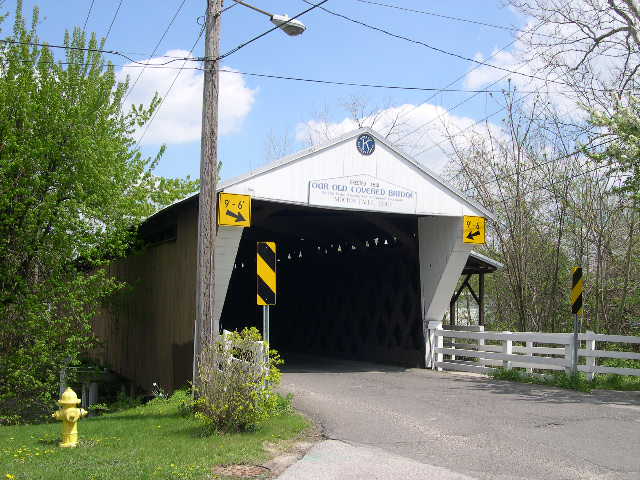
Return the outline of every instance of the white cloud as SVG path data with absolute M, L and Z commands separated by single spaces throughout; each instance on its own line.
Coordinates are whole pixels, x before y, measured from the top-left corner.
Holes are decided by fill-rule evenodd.
M 191 142 L 200 138 L 201 126 L 203 71 L 186 69 L 181 72 L 172 89 L 170 94 L 166 97 L 143 139 L 143 144 L 148 145 L 164 143 L 170 144 Z M 220 96 L 219 100 L 220 136 L 236 132 L 241 128 L 244 118 L 250 113 L 257 91 L 247 87 L 243 76 L 238 73 L 220 73 Z M 125 101 L 125 109 L 132 104 L 148 104 L 156 92 L 163 97 L 179 71 L 178 69 L 151 67 L 145 69 L 143 74 Z M 150 65 L 158 65 L 167 61 L 167 57 L 193 57 L 189 52 L 182 50 L 170 50 L 162 57 L 149 59 L 146 63 Z M 140 68 L 129 68 L 125 67 L 118 74 L 119 80 L 124 80 L 129 74 L 131 87 L 139 74 Z M 182 60 L 166 65 L 176 67 L 182 66 Z M 197 62 L 187 62 L 187 67 L 199 65 Z
M 589 93 L 586 87 L 581 95 L 572 91 L 569 75 L 573 75 L 576 82 L 584 75 L 583 81 L 587 86 L 592 78 L 594 89 L 615 84 L 615 78 L 624 61 L 624 49 L 620 49 L 615 43 L 596 54 L 590 55 L 579 71 L 573 71 L 570 67 L 580 64 L 585 52 L 589 50 L 591 43 L 577 25 L 569 22 L 540 25 L 535 19 L 529 18 L 518 35 L 519 38 L 508 51 L 492 50 L 490 58 L 479 52 L 475 54 L 476 59 L 505 69 L 524 74 L 524 76 L 488 66 L 481 66 L 470 71 L 465 78 L 464 87 L 475 89 L 486 87 L 496 82 L 496 88 L 505 87 L 507 80 L 511 81 L 511 86 L 522 92 L 531 101 L 535 96 L 531 92 L 539 92 L 545 96 L 548 101 L 556 107 L 559 113 L 581 119 L 586 114 L 579 104 L 590 103 L 589 99 L 595 97 L 597 102 L 598 93 Z M 585 12 L 584 24 L 591 25 L 599 33 L 598 28 L 610 27 L 608 20 L 592 16 L 598 11 L 587 8 L 585 0 L 568 0 L 565 8 Z M 555 65 L 564 65 L 569 67 L 557 68 L 554 72 L 549 65 L 550 61 Z M 606 11 L 606 6 L 601 6 L 601 11 Z M 534 42 L 533 46 L 529 44 L 529 38 Z M 560 39 L 566 39 L 563 43 Z
M 386 137 L 393 143 L 427 167 L 437 172 L 442 172 L 451 158 L 450 143 L 448 136 L 453 136 L 457 145 L 466 145 L 475 137 L 487 135 L 487 125 L 475 125 L 475 119 L 453 115 L 441 106 L 424 103 L 419 105 L 405 104 L 376 111 L 360 121 L 360 125 L 370 127 Z M 297 125 L 296 132 L 296 140 L 309 144 L 316 145 L 358 128 L 358 124 L 350 117 L 334 122 L 313 119 Z M 501 135 L 499 127 L 490 123 L 489 128 L 493 135 Z

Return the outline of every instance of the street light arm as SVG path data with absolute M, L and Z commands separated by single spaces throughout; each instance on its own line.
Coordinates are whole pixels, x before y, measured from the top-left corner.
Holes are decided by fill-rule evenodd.
M 266 11 L 240 0 L 232 0 L 236 3 L 244 6 L 254 10 L 265 15 L 270 17 L 270 19 L 274 15 Z

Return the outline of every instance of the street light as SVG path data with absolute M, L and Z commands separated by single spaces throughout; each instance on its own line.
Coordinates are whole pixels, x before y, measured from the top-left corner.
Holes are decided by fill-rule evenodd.
M 290 19 L 287 14 L 281 15 L 273 14 L 240 0 L 234 0 L 236 3 L 252 9 L 269 17 L 271 22 L 283 30 L 287 35 L 294 36 L 302 34 L 306 30 L 306 26 L 303 23 L 296 19 Z
M 200 189 L 198 215 L 198 226 L 196 280 L 196 312 L 194 334 L 193 383 L 196 392 L 199 386 L 199 368 L 198 364 L 204 342 L 209 341 L 219 335 L 219 322 L 214 316 L 214 252 L 217 233 L 217 197 L 216 192 L 217 172 L 218 92 L 219 88 L 218 75 L 220 19 L 224 0 L 207 0 L 205 24 L 205 48 L 200 172 Z M 243 1 L 233 0 L 237 3 L 269 16 L 271 22 L 291 36 L 299 35 L 305 31 L 306 26 L 296 19 L 291 19 L 286 15 L 275 15 L 253 6 Z

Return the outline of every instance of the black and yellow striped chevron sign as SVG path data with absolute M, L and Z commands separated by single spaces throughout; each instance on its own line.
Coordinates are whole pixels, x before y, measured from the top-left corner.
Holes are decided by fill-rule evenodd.
M 574 314 L 583 314 L 583 290 L 582 267 L 574 267 L 573 271 L 572 280 L 571 300 L 572 312 Z
M 275 242 L 257 242 L 257 305 L 276 305 L 276 246 Z

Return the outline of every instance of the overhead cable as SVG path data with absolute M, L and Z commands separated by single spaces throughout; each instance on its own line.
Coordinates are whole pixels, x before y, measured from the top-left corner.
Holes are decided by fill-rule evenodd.
M 91 12 L 93 8 L 95 0 L 91 0 L 90 6 L 84 21 L 83 27 L 83 31 L 87 30 L 86 29 L 87 23 L 90 17 Z
M 285 25 L 313 10 L 323 4 L 329 0 L 323 0 L 316 4 L 309 1 L 305 2 L 313 6 L 296 15 L 279 25 L 275 26 L 264 32 L 244 42 L 236 47 L 232 49 L 212 60 L 215 62 L 217 62 L 235 53 L 239 50 L 263 37 L 276 30 L 281 29 Z M 209 60 L 204 58 L 201 60 Z
M 562 40 L 567 40 L 565 38 L 558 36 L 536 32 L 526 31 L 512 26 L 508 26 L 489 23 L 466 18 L 450 16 L 429 11 L 413 9 L 369 0 L 355 0 L 361 3 L 369 4 L 379 6 L 395 9 L 412 13 L 416 13 L 455 21 L 468 23 L 483 26 L 530 35 L 540 36 Z
M 157 50 L 182 9 L 186 1 L 187 0 L 182 0 L 174 14 L 170 20 L 162 35 L 156 44 L 150 56 L 153 57 L 157 51 Z M 135 87 L 142 76 L 144 72 L 145 68 L 143 68 L 139 73 L 136 79 L 133 84 L 128 90 L 123 99 L 124 102 L 131 92 Z M 178 59 L 171 59 L 165 63 L 170 63 Z
M 359 25 L 398 39 L 422 46 L 434 51 L 463 60 L 498 70 L 525 77 L 551 83 L 566 85 L 565 83 L 555 80 L 547 79 L 533 75 L 492 64 L 440 48 L 419 40 L 413 39 L 403 35 L 397 34 L 383 28 L 372 25 L 352 18 L 348 16 L 323 7 L 318 7 L 322 10 L 330 14 Z M 311 4 L 310 0 L 301 0 L 305 3 Z
M 185 68 L 180 68 L 176 74 L 172 82 L 162 98 L 160 102 L 149 121 L 148 121 L 142 134 L 138 140 L 134 149 L 138 147 L 141 143 L 145 136 L 151 124 L 156 117 L 160 109 L 169 95 L 172 89 L 182 72 Z M 204 25 L 201 29 L 199 34 L 189 52 L 191 54 L 196 47 L 201 38 L 205 30 Z M 186 63 L 186 59 L 183 63 L 183 67 Z
M 116 10 L 106 33 L 104 41 L 106 43 L 110 34 L 112 28 L 114 24 L 124 0 L 120 0 Z

